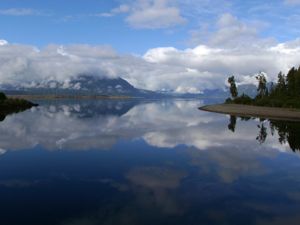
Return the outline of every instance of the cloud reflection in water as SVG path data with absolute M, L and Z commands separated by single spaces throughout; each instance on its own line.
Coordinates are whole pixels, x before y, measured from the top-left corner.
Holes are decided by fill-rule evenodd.
M 183 144 L 189 146 L 193 146 L 201 150 L 214 146 L 221 146 L 235 144 L 246 141 L 250 144 L 254 144 L 257 131 L 256 123 L 241 124 L 238 130 L 235 134 L 230 134 L 225 126 L 226 118 L 222 116 L 197 110 L 197 107 L 202 103 L 199 101 L 173 101 L 169 100 L 152 102 L 132 101 L 107 101 L 49 102 L 36 109 L 15 115 L 9 116 L 4 122 L 0 123 L 0 148 L 8 150 L 19 150 L 31 148 L 38 145 L 50 150 L 62 149 L 73 150 L 104 149 L 110 149 L 118 140 L 123 139 L 132 140 L 138 138 L 144 139 L 148 144 L 158 147 L 173 147 Z M 264 144 L 269 145 L 282 149 L 274 136 L 274 138 Z M 11 141 L 16 139 L 19 141 Z
M 274 136 L 270 135 L 260 144 L 256 138 L 260 130 L 258 125 L 267 127 L 268 121 L 251 120 L 242 122 L 238 119 L 234 120 L 228 116 L 204 112 L 197 109 L 204 102 L 196 101 L 168 100 L 158 101 L 115 101 L 71 101 L 45 102 L 38 108 L 22 113 L 9 116 L 0 124 L 0 148 L 3 153 L 0 157 L 0 197 L 3 203 L 0 209 L 4 216 L 0 223 L 18 224 L 22 223 L 41 224 L 41 218 L 48 218 L 42 224 L 62 224 L 66 225 L 123 224 L 209 224 L 262 224 L 274 222 L 284 224 L 285 219 L 292 222 L 298 219 L 296 215 L 300 209 L 300 177 L 298 173 L 300 166 L 298 153 L 293 153 L 287 144 L 277 142 L 280 137 L 275 129 Z M 28 210 L 37 212 L 40 217 L 21 216 L 17 217 L 10 215 L 21 214 L 31 215 Z M 228 129 L 228 121 L 235 121 L 234 129 Z M 14 204 L 13 209 L 4 205 Z M 52 213 L 49 217 L 49 208 Z M 4 196 L 16 196 L 10 198 Z

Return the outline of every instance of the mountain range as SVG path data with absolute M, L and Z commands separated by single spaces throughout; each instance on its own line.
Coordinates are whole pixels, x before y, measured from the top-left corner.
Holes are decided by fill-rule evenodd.
M 8 94 L 17 94 L 21 95 L 25 94 L 32 95 L 74 95 L 78 96 L 83 95 L 121 96 L 147 97 L 151 96 L 156 97 L 162 94 L 155 92 L 136 88 L 128 82 L 120 77 L 116 78 L 112 78 L 98 77 L 90 75 L 80 75 L 68 81 L 61 82 L 53 80 L 50 80 L 32 84 L 14 85 L 9 85 L 5 84 L 0 86 L 3 91 Z
M 220 89 L 207 89 L 200 93 L 193 94 L 189 93 L 177 93 L 170 91 L 166 92 L 158 92 L 140 89 L 136 88 L 128 82 L 120 77 L 114 78 L 99 77 L 91 75 L 86 75 L 84 74 L 63 82 L 61 82 L 54 80 L 49 80 L 45 81 L 19 85 L 0 84 L 0 89 L 7 94 L 14 95 L 51 95 L 84 96 L 127 96 L 132 97 L 153 98 L 176 97 L 184 98 L 207 97 L 211 97 L 226 98 L 230 96 L 228 88 Z M 252 97 L 256 96 L 256 86 L 252 84 L 244 84 L 237 87 L 240 94 L 244 93 Z

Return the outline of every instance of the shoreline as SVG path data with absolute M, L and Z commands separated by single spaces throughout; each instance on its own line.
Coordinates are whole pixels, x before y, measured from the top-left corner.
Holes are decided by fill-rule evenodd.
M 7 95 L 8 98 L 16 99 L 17 98 L 25 99 L 29 99 L 48 100 L 52 100 L 57 99 L 55 100 L 64 99 L 130 99 L 133 97 L 129 96 L 113 96 L 97 95 L 91 96 L 93 95 Z
M 288 108 L 267 107 L 261 106 L 244 105 L 238 104 L 216 104 L 214 105 L 208 105 L 200 107 L 199 108 L 199 109 L 204 111 L 230 115 L 244 117 L 254 117 L 270 119 L 276 120 L 293 121 L 300 121 L 300 109 Z
M 37 107 L 39 105 L 37 104 L 32 102 L 24 99 L 8 98 L 4 99 L 3 98 L 0 102 L 0 121 L 3 121 L 6 117 L 8 115 L 16 113 L 25 111 L 33 107 Z

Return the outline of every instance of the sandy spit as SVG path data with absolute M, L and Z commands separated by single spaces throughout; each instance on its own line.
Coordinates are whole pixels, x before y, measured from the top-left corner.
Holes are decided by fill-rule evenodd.
M 246 117 L 256 117 L 270 119 L 278 120 L 293 121 L 300 121 L 300 110 L 298 109 L 282 108 L 271 107 L 253 106 L 249 105 L 231 104 L 217 104 L 215 105 L 209 105 L 200 107 L 199 109 L 205 111 L 232 115 Z

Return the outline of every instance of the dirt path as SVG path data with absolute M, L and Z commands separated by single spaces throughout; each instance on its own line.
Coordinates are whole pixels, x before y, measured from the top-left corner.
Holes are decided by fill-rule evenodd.
M 219 104 L 215 105 L 209 105 L 198 108 L 201 110 L 218 113 L 228 114 L 232 115 L 248 117 L 256 117 L 272 119 L 279 120 L 300 121 L 300 110 L 298 109 L 280 108 L 270 107 L 252 106 L 248 105 L 230 104 Z

